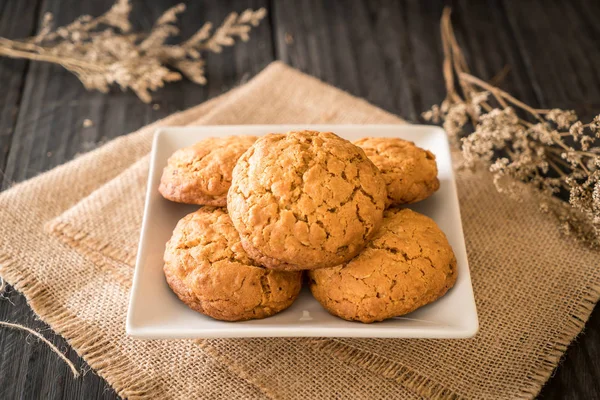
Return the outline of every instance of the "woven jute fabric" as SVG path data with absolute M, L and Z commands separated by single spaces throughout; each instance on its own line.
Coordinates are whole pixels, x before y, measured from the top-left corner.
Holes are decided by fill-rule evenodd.
M 138 341 L 125 336 L 125 316 L 142 214 L 150 144 L 155 127 L 171 125 L 286 123 L 402 123 L 402 119 L 276 62 L 251 81 L 214 100 L 172 116 L 112 142 L 69 163 L 15 187 L 0 196 L 0 275 L 26 295 L 35 312 L 57 332 L 65 337 L 83 358 L 124 397 L 132 398 L 324 398 L 533 398 L 547 379 L 571 340 L 579 333 L 600 296 L 599 254 L 559 235 L 552 219 L 538 212 L 535 200 L 526 196 L 519 203 L 497 194 L 487 173 L 456 172 L 461 211 L 480 322 L 480 332 L 475 338 L 464 340 L 335 339 L 323 338 L 216 339 L 195 341 Z

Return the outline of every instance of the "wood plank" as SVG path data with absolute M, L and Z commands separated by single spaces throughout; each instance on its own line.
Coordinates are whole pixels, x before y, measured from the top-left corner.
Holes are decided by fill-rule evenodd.
M 114 89 L 108 94 L 87 91 L 72 74 L 58 66 L 45 63 L 33 63 L 24 89 L 23 103 L 6 168 L 3 187 L 28 178 L 62 163 L 80 152 L 88 150 L 96 143 L 130 132 L 152 121 L 205 100 L 231 88 L 243 77 L 247 78 L 254 75 L 273 59 L 269 23 L 265 22 L 251 33 L 252 40 L 247 43 L 241 43 L 219 54 L 209 54 L 207 58 L 207 74 L 208 82 L 206 86 L 193 85 L 187 80 L 171 84 L 156 92 L 155 99 L 160 108 L 156 110 L 138 100 L 135 94 Z M 230 11 L 268 5 L 266 1 L 236 1 L 216 6 L 210 2 L 191 2 L 181 20 L 182 36 L 187 37 L 200 28 L 202 21 L 197 16 L 216 22 L 221 22 Z M 76 1 L 53 0 L 45 3 L 45 11 L 52 11 L 57 17 L 57 24 L 66 23 L 76 16 L 86 12 L 97 16 L 111 5 L 111 0 L 88 3 Z M 175 0 L 135 4 L 133 22 L 144 29 L 148 29 L 164 9 L 179 3 Z M 94 126 L 87 128 L 82 126 L 86 118 L 94 122 Z
M 600 107 L 600 73 L 597 67 L 600 63 L 600 54 L 597 50 L 597 43 L 589 33 L 590 24 L 581 24 L 581 15 L 570 2 L 543 2 L 538 0 L 518 2 L 504 1 L 507 17 L 516 39 L 519 50 L 530 72 L 530 80 L 536 84 L 538 97 L 543 107 L 555 107 L 569 109 L 576 109 L 584 118 L 591 118 Z
M 532 1 L 516 2 L 504 1 L 507 18 L 515 37 L 519 51 L 524 60 L 530 81 L 534 84 L 540 106 L 573 109 L 584 119 L 591 118 L 600 111 L 600 75 L 597 68 L 600 62 L 600 55 L 597 50 L 599 31 L 596 24 L 592 22 L 592 11 L 599 12 L 598 2 L 583 1 L 575 2 L 550 2 Z M 596 306 L 595 310 L 586 324 L 585 330 L 569 348 L 561 364 L 547 383 L 540 394 L 540 399 L 585 398 L 598 398 L 600 392 L 600 307 Z
M 421 111 L 442 99 L 444 94 L 441 66 L 442 60 L 438 25 L 443 5 L 415 1 L 403 2 L 327 2 L 327 7 L 319 2 L 280 1 L 275 4 L 277 49 L 280 57 L 293 66 L 411 120 Z M 576 60 L 593 51 L 593 45 L 598 43 L 598 26 L 594 21 L 591 2 L 580 1 L 587 11 L 587 22 L 582 25 L 583 16 L 575 14 L 581 9 L 568 1 L 560 5 L 544 3 L 547 9 L 543 9 L 541 2 L 472 2 L 460 1 L 454 2 L 453 24 L 474 74 L 489 80 L 508 64 L 510 71 L 500 86 L 531 105 L 544 107 L 555 106 L 574 108 L 583 113 L 600 98 L 597 94 L 597 69 L 590 68 L 587 60 L 574 68 L 574 76 L 561 77 Z M 569 350 L 564 363 L 542 393 L 542 398 L 591 398 L 590 393 L 600 393 L 597 383 L 600 379 L 598 344 L 600 309 L 597 309 L 587 326 L 586 333 Z M 518 14 L 505 12 L 505 7 L 518 10 Z M 589 59 L 596 60 L 597 49 Z M 550 66 L 555 56 L 560 59 Z M 549 36 L 548 31 L 560 32 Z M 403 98 L 402 92 L 411 94 Z M 569 24 L 564 26 L 565 17 Z
M 539 396 L 539 400 L 584 399 L 597 399 L 600 395 L 599 379 L 600 373 L 600 357 L 598 357 L 598 343 L 600 343 L 600 307 L 596 306 L 592 315 L 588 321 L 585 330 L 569 347 L 564 358 L 551 379 L 546 383 Z
M 328 2 L 310 1 L 296 2 L 288 0 L 274 3 L 274 14 L 277 22 L 275 30 L 278 55 L 289 64 L 353 94 L 412 121 L 416 121 L 421 111 L 443 98 L 443 86 L 441 78 L 441 59 L 438 51 L 440 47 L 438 24 L 443 2 L 418 2 L 372 1 L 332 1 Z
M 1 137 L 0 145 L 9 147 L 3 187 L 8 188 L 11 183 L 21 181 L 63 163 L 109 139 L 129 132 L 174 112 L 197 104 L 221 93 L 256 74 L 274 58 L 270 22 L 266 20 L 251 32 L 251 40 L 217 54 L 207 55 L 207 72 L 208 84 L 204 87 L 185 81 L 171 84 L 154 94 L 155 102 L 160 108 L 156 110 L 140 101 L 131 93 L 114 90 L 107 94 L 86 91 L 77 79 L 59 66 L 42 63 L 31 63 L 22 92 L 22 101 L 11 142 Z M 114 399 L 116 395 L 106 382 L 91 371 L 79 379 L 73 379 L 67 366 L 43 344 L 18 331 L 2 330 L 0 336 L 0 399 L 24 398 L 87 399 L 95 398 Z M 208 1 L 189 2 L 179 24 L 183 38 L 193 34 L 205 20 L 219 23 L 232 11 L 242 11 L 247 8 L 269 7 L 268 0 L 235 0 L 216 3 Z M 53 334 L 47 326 L 36 319 L 23 297 L 14 291 L 9 291 L 5 299 L 0 301 L 0 320 L 10 321 L 40 330 L 70 358 L 80 369 L 89 370 L 87 366 L 61 337 Z M 54 12 L 58 24 L 67 23 L 83 13 L 98 15 L 110 7 L 112 0 L 89 2 L 58 0 L 45 0 L 41 12 Z M 164 10 L 180 2 L 176 0 L 147 2 L 133 2 L 132 21 L 136 27 L 148 30 Z M 11 13 L 2 13 L 2 19 L 18 21 L 22 14 L 29 18 L 31 11 L 12 7 Z M 6 70 L 0 58 L 0 74 L 15 74 L 14 69 Z M 90 119 L 95 124 L 87 128 L 83 126 L 84 119 Z M 2 123 L 8 121 L 4 114 L 0 114 Z
M 0 358 L 0 399 L 31 399 L 36 398 L 53 399 L 76 399 L 87 398 L 110 399 L 117 398 L 113 390 L 99 377 L 92 370 L 75 381 L 72 377 L 71 372 L 63 361 L 50 351 L 46 345 L 24 332 L 0 328 L 0 348 L 2 352 Z M 0 320 L 8 321 L 26 326 L 39 331 L 62 351 L 76 365 L 79 370 L 90 370 L 89 366 L 82 360 L 76 354 L 62 337 L 55 335 L 47 325 L 39 321 L 27 305 L 25 298 L 14 290 L 9 289 L 0 302 Z M 84 396 L 83 393 L 91 393 L 95 390 L 94 396 Z
M 472 2 L 461 0 L 454 6 L 452 20 L 457 38 L 463 49 L 465 56 L 473 74 L 487 81 L 491 80 L 506 67 L 510 68 L 505 77 L 500 83 L 500 87 L 528 104 L 537 105 L 539 102 L 535 92 L 535 87 L 530 80 L 525 63 L 517 50 L 517 44 L 514 35 L 501 6 L 498 1 L 492 0 L 485 2 Z
M 414 121 L 420 113 L 434 104 L 439 104 L 445 95 L 441 66 L 442 56 L 439 23 L 444 2 L 437 3 L 381 1 L 334 1 L 325 3 L 309 2 L 278 1 L 273 9 L 277 20 L 276 30 L 278 55 L 291 65 L 358 96 L 363 97 L 381 107 Z M 506 90 L 519 89 L 512 92 L 526 100 L 536 100 L 523 69 L 523 62 L 514 49 L 515 43 L 505 17 L 498 5 L 467 2 L 459 2 L 454 6 L 455 28 L 475 73 L 489 79 L 499 72 L 507 64 L 514 70 L 504 82 Z M 490 20 L 494 25 L 494 30 L 489 29 Z M 497 47 L 495 41 L 500 41 L 501 48 Z
M 31 64 L 12 142 L 3 137 L 1 129 L 8 117 L 5 111 L 0 115 L 0 162 L 2 158 L 1 146 L 10 145 L 7 174 L 3 186 L 27 178 L 61 163 L 105 140 L 127 132 L 158 118 L 216 95 L 253 75 L 277 55 L 289 64 L 413 121 L 418 120 L 419 113 L 444 97 L 438 22 L 444 2 L 346 1 L 319 2 L 282 0 L 274 3 L 271 16 L 274 26 L 266 22 L 252 34 L 252 41 L 208 58 L 208 86 L 200 87 L 184 82 L 170 85 L 156 95 L 157 110 L 142 104 L 130 93 L 112 92 L 108 95 L 86 92 L 75 78 L 58 67 L 42 64 Z M 469 2 L 458 0 L 455 4 L 454 21 L 457 32 L 475 74 L 488 80 L 508 63 L 512 69 L 501 86 L 532 105 L 572 107 L 586 115 L 599 109 L 598 53 L 596 49 L 600 32 L 594 17 L 600 11 L 597 2 L 581 0 L 574 2 Z M 115 394 L 93 372 L 74 382 L 65 365 L 43 345 L 18 332 L 3 331 L 0 337 L 0 398 L 115 398 Z M 541 398 L 590 398 L 599 392 L 600 358 L 600 310 L 597 306 L 583 335 L 569 348 L 565 361 L 542 392 Z M 190 2 L 181 24 L 184 36 L 192 33 L 200 24 L 199 16 L 217 22 L 230 11 L 266 5 L 266 0 L 253 2 L 238 1 L 224 3 Z M 85 365 L 60 337 L 54 335 L 28 311 L 24 298 L 13 291 L 7 296 L 15 305 L 0 300 L 0 319 L 13 321 L 41 329 L 81 367 Z M 59 21 L 65 22 L 82 13 L 99 14 L 111 4 L 111 0 L 82 4 L 74 1 L 50 0 L 44 3 L 44 10 L 58 11 Z M 137 26 L 147 29 L 162 11 L 178 1 L 135 2 L 133 18 Z M 96 123 L 93 127 L 83 129 L 82 123 L 87 117 Z M 2 9 L 0 27 L 5 19 L 18 20 Z M 0 58 L 0 79 L 6 71 Z M 29 9 L 16 15 L 30 15 Z
M 412 59 L 414 75 L 408 80 L 414 83 L 413 91 L 417 94 L 415 98 L 415 109 L 418 115 L 435 104 L 440 104 L 446 95 L 445 86 L 442 71 L 443 53 L 440 35 L 439 23 L 444 6 L 441 2 L 433 5 L 420 1 L 411 1 L 403 3 L 407 28 L 404 32 L 397 33 L 409 37 L 409 50 L 408 54 Z
M 0 58 L 0 84 L 2 95 L 0 99 L 0 180 L 7 161 L 9 149 L 21 99 L 21 94 L 25 79 L 25 75 L 29 64 L 27 60 L 21 60 L 6 58 Z M 42 0 L 7 0 L 0 3 L 0 37 L 13 39 L 31 36 L 35 33 L 38 11 L 38 4 Z M 21 18 L 14 18 L 15 15 L 21 15 Z
M 538 7 L 534 10 L 523 11 L 520 6 L 511 1 L 510 5 L 521 10 L 518 17 L 508 15 L 502 12 L 502 7 L 497 7 L 497 2 L 480 3 L 463 1 L 455 10 L 457 34 L 467 45 L 469 62 L 475 74 L 489 80 L 502 65 L 502 60 L 507 60 L 507 64 L 512 68 L 502 84 L 503 88 L 529 104 L 548 108 L 557 104 L 565 107 L 574 108 L 582 115 L 589 114 L 589 106 L 574 99 L 585 94 L 576 87 L 569 87 L 565 80 L 559 80 L 553 83 L 540 83 L 538 76 L 542 75 L 542 79 L 547 79 L 546 64 L 537 62 L 537 56 L 532 55 L 535 49 L 528 37 L 533 36 L 540 39 L 551 26 L 559 26 L 565 16 L 571 19 L 571 24 L 576 24 L 574 16 L 566 9 L 562 11 L 556 7 Z M 540 398 L 547 399 L 578 398 L 591 398 L 600 391 L 597 383 L 600 377 L 598 339 L 600 324 L 600 308 L 597 307 L 587 324 L 585 332 L 568 350 L 563 362 L 543 389 Z M 566 47 L 569 53 L 581 55 L 581 46 L 586 46 L 585 41 L 579 41 L 578 36 L 568 35 L 569 39 L 543 51 L 550 53 L 563 52 Z M 547 15 L 540 20 L 548 20 L 545 26 L 532 28 L 532 24 L 527 24 L 532 15 Z M 592 72 L 584 69 L 588 89 L 593 93 L 598 87 Z M 568 91 L 575 91 L 570 102 L 557 98 Z M 525 26 L 533 30 L 527 33 L 515 32 L 515 28 Z M 549 86 L 560 86 L 560 88 L 547 90 Z M 597 98 L 591 93 L 590 98 Z

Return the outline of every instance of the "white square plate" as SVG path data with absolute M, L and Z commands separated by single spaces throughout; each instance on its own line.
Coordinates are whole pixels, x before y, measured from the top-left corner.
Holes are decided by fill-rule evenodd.
M 473 336 L 478 331 L 478 321 L 468 265 L 455 182 L 446 134 L 439 127 L 412 125 L 248 125 L 244 126 L 215 126 L 168 128 L 159 129 L 154 137 L 144 215 L 126 326 L 127 333 L 135 338 L 157 339 L 233 337 L 296 337 L 300 336 L 331 337 L 444 338 L 464 338 Z M 170 155 L 177 149 L 191 145 L 205 138 L 241 134 L 256 135 L 302 129 L 331 131 L 349 140 L 355 140 L 367 136 L 398 137 L 415 142 L 419 146 L 436 154 L 439 172 L 440 188 L 432 197 L 409 207 L 434 219 L 446 235 L 456 255 L 458 270 L 458 279 L 455 285 L 443 298 L 408 315 L 372 324 L 346 321 L 331 315 L 313 298 L 308 288 L 304 288 L 297 300 L 290 308 L 270 318 L 240 322 L 225 322 L 212 319 L 190 309 L 176 297 L 167 285 L 163 272 L 163 254 L 165 246 L 178 220 L 187 214 L 196 210 L 197 206 L 177 204 L 163 199 L 157 190 L 162 172 Z

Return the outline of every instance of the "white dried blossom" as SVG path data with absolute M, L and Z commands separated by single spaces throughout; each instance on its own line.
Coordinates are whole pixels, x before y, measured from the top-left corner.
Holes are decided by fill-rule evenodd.
M 561 153 L 561 157 L 568 162 L 574 167 L 575 167 L 581 163 L 582 157 L 580 153 L 571 148 L 569 151 Z
M 549 121 L 553 121 L 559 128 L 568 128 L 578 119 L 576 113 L 572 110 L 551 109 L 546 115 L 546 119 Z
M 451 106 L 446 114 L 443 126 L 450 138 L 457 138 L 460 134 L 465 124 L 467 124 L 468 120 L 467 108 L 465 103 L 461 103 Z
M 433 105 L 431 109 L 422 113 L 421 115 L 424 120 L 432 122 L 436 124 L 440 123 L 442 120 L 443 116 L 439 106 L 437 105 Z
M 552 215 L 558 220 L 561 231 L 574 236 L 595 247 L 600 247 L 600 150 L 597 140 L 600 136 L 600 114 L 587 125 L 579 121 L 574 111 L 557 109 L 547 110 L 537 110 L 516 99 L 500 89 L 468 73 L 464 66 L 464 58 L 455 38 L 449 18 L 449 13 L 444 13 L 442 35 L 443 42 L 451 48 L 445 54 L 445 66 L 451 66 L 452 71 L 444 70 L 444 76 L 449 93 L 443 103 L 426 114 L 430 120 L 441 118 L 453 142 L 462 145 L 463 166 L 472 168 L 485 167 L 491 172 L 497 190 L 518 200 L 523 198 L 525 189 L 539 200 L 541 211 Z M 556 194 L 569 197 L 569 203 L 555 198 Z M 473 123 L 472 131 L 467 123 L 470 119 Z
M 585 165 L 588 170 L 593 171 L 600 169 L 600 157 L 593 158 L 589 157 L 588 157 Z
M 583 124 L 581 121 L 577 121 L 569 128 L 569 132 L 574 139 L 576 140 L 583 134 L 584 128 Z
M 506 168 L 510 162 L 509 158 L 504 157 L 496 159 L 490 166 L 489 169 L 490 172 L 495 173 L 501 173 L 506 170 Z
M 472 95 L 471 97 L 471 101 L 470 101 L 473 106 L 478 106 L 482 103 L 488 100 L 490 93 L 487 91 L 481 91 L 483 92 L 478 92 Z
M 592 195 L 593 209 L 599 212 L 600 212 L 600 181 L 596 181 L 593 188 Z M 600 217 L 600 213 L 598 216 Z
M 581 149 L 584 151 L 586 151 L 590 149 L 595 140 L 593 137 L 589 136 L 585 135 L 587 136 L 581 136 L 580 141 Z
M 557 131 L 552 129 L 545 123 L 537 123 L 529 128 L 529 132 L 533 139 L 537 140 L 546 145 L 553 145 L 555 142 L 555 138 L 559 135 Z

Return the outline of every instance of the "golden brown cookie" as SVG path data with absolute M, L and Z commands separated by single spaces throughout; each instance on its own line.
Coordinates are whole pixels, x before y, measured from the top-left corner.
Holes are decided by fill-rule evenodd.
M 222 208 L 204 207 L 199 210 L 186 216 L 178 222 L 171 238 L 167 243 L 164 255 L 164 271 L 168 284 L 178 297 L 192 309 L 216 319 L 228 321 L 237 321 L 269 317 L 289 307 L 297 297 L 301 288 L 302 272 L 276 271 L 265 269 L 249 258 L 241 246 L 238 233 L 233 226 L 226 210 Z
M 388 192 L 388 205 L 394 205 L 414 203 L 426 199 L 439 189 L 439 181 L 437 177 L 437 167 L 434 154 L 414 145 L 414 143 L 397 138 L 371 137 L 373 138 L 363 138 L 353 143 L 362 148 L 370 159 L 380 170 L 386 183 Z
M 232 184 L 228 196 L 228 209 L 233 222 L 241 237 L 242 244 L 249 255 L 267 268 L 295 270 L 320 268 L 337 265 L 354 257 L 364 246 L 380 226 L 386 199 L 386 188 L 381 174 L 360 148 L 330 132 L 298 131 L 285 134 L 269 134 L 259 139 L 239 160 L 234 170 Z
M 231 183 L 231 173 L 238 159 L 257 139 L 253 136 L 228 136 L 230 137 L 208 138 L 203 140 L 192 146 L 177 150 L 169 159 L 167 165 L 164 169 L 159 188 L 160 193 L 167 199 L 175 202 L 191 204 L 218 206 L 222 207 L 226 206 L 227 192 Z
M 383 225 L 369 244 L 360 254 L 348 263 L 331 268 L 309 271 L 310 288 L 314 296 L 329 312 L 346 320 L 353 320 L 369 323 L 407 314 L 443 296 L 455 283 L 457 276 L 456 260 L 453 251 L 444 234 L 432 219 L 408 209 L 391 208 L 386 210 Z

